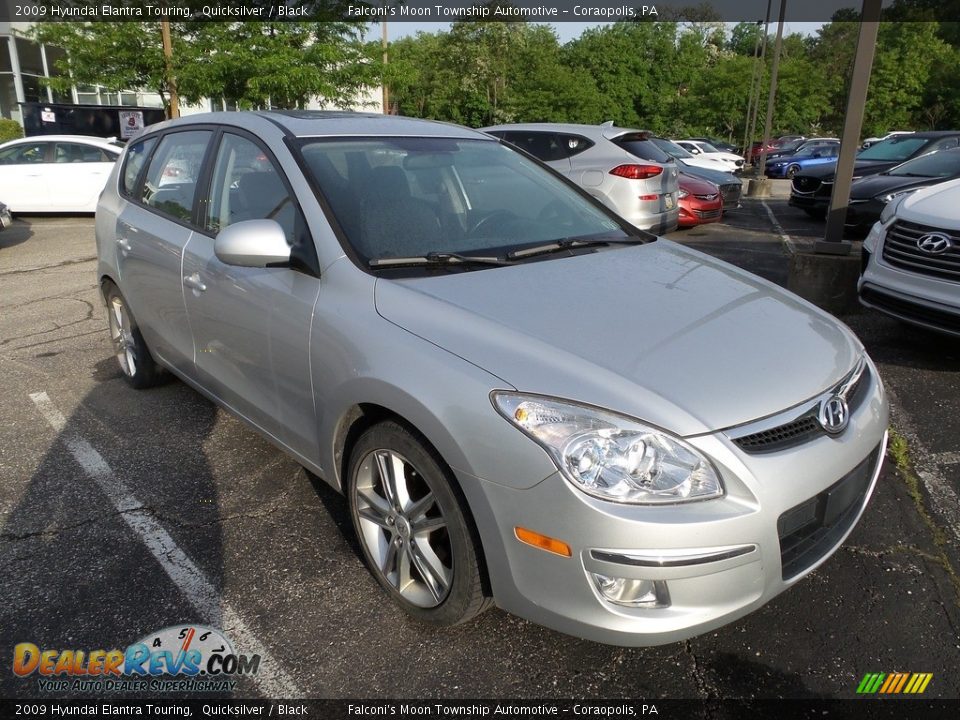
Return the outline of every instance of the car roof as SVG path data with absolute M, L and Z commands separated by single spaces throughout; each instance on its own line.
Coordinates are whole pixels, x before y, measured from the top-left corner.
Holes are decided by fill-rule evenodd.
M 381 136 L 441 137 L 490 140 L 487 136 L 477 131 L 453 124 L 370 112 L 279 110 L 265 111 L 250 111 L 203 113 L 166 121 L 150 126 L 147 132 L 174 126 L 209 123 L 229 125 L 252 130 L 263 127 L 265 120 L 281 128 L 285 133 L 297 137 Z
M 107 139 L 101 137 L 84 135 L 64 135 L 37 135 L 19 138 L 3 143 L 0 147 L 10 145 L 27 142 L 50 141 L 83 143 L 111 149 L 119 152 L 123 149 L 119 145 L 114 144 L 115 140 Z
M 632 128 L 615 127 L 611 121 L 600 125 L 577 124 L 571 123 L 529 123 L 505 124 L 486 127 L 481 129 L 483 132 L 506 131 L 543 131 L 562 132 L 582 135 L 591 139 L 613 139 L 626 134 L 639 133 L 644 133 L 654 136 L 651 131 Z

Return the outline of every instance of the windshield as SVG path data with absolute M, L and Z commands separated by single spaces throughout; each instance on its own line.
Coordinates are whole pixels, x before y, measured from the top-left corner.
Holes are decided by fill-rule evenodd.
M 694 156 L 683 148 L 671 141 L 661 138 L 651 138 L 652 142 L 658 147 L 672 157 L 684 159 L 693 158 Z
M 887 174 L 895 176 L 950 177 L 960 174 L 960 149 L 953 149 L 924 155 L 904 163 L 890 170 Z
M 907 137 L 900 136 L 881 141 L 860 152 L 857 157 L 858 160 L 881 161 L 902 161 L 907 159 L 929 141 L 925 138 Z
M 716 147 L 711 144 L 707 142 L 700 142 L 699 146 L 704 152 L 709 153 L 716 153 L 721 152 Z
M 348 242 L 365 265 L 376 259 L 413 257 L 441 253 L 503 255 L 511 250 L 557 240 L 628 237 L 616 220 L 542 167 L 513 150 L 493 141 L 399 137 L 362 139 L 304 139 L 300 148 L 313 181 L 326 199 Z

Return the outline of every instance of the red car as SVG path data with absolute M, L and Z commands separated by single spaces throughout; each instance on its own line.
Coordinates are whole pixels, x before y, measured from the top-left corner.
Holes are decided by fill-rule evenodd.
M 723 203 L 718 186 L 705 180 L 681 172 L 678 179 L 679 183 L 679 227 L 687 227 L 719 221 L 722 215 Z

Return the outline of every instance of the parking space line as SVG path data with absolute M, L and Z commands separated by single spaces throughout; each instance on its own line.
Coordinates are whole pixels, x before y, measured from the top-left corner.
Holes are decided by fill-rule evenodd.
M 267 698 L 297 698 L 303 696 L 293 679 L 283 670 L 234 609 L 222 599 L 212 583 L 178 545 L 151 513 L 129 490 L 113 471 L 97 450 L 81 436 L 67 429 L 67 420 L 45 392 L 30 393 L 31 399 L 49 425 L 58 433 L 73 457 L 90 478 L 97 484 L 129 527 L 141 540 L 177 587 L 204 619 L 222 618 L 222 628 L 244 651 L 261 657 L 260 673 L 249 677 Z
M 781 241 L 786 247 L 790 254 L 796 254 L 798 250 L 797 246 L 793 239 L 787 234 L 779 222 L 772 210 L 766 202 L 761 199 L 761 203 L 764 208 L 775 231 L 778 235 Z

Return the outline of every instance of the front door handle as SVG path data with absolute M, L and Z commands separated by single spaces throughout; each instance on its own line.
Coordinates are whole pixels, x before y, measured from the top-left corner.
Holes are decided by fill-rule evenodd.
M 119 237 L 115 240 L 117 244 L 121 250 L 126 252 L 131 249 L 130 243 L 128 239 L 123 237 Z
M 193 273 L 192 275 L 183 277 L 183 281 L 184 285 L 198 292 L 202 292 L 206 291 L 207 287 L 201 280 L 198 273 Z

